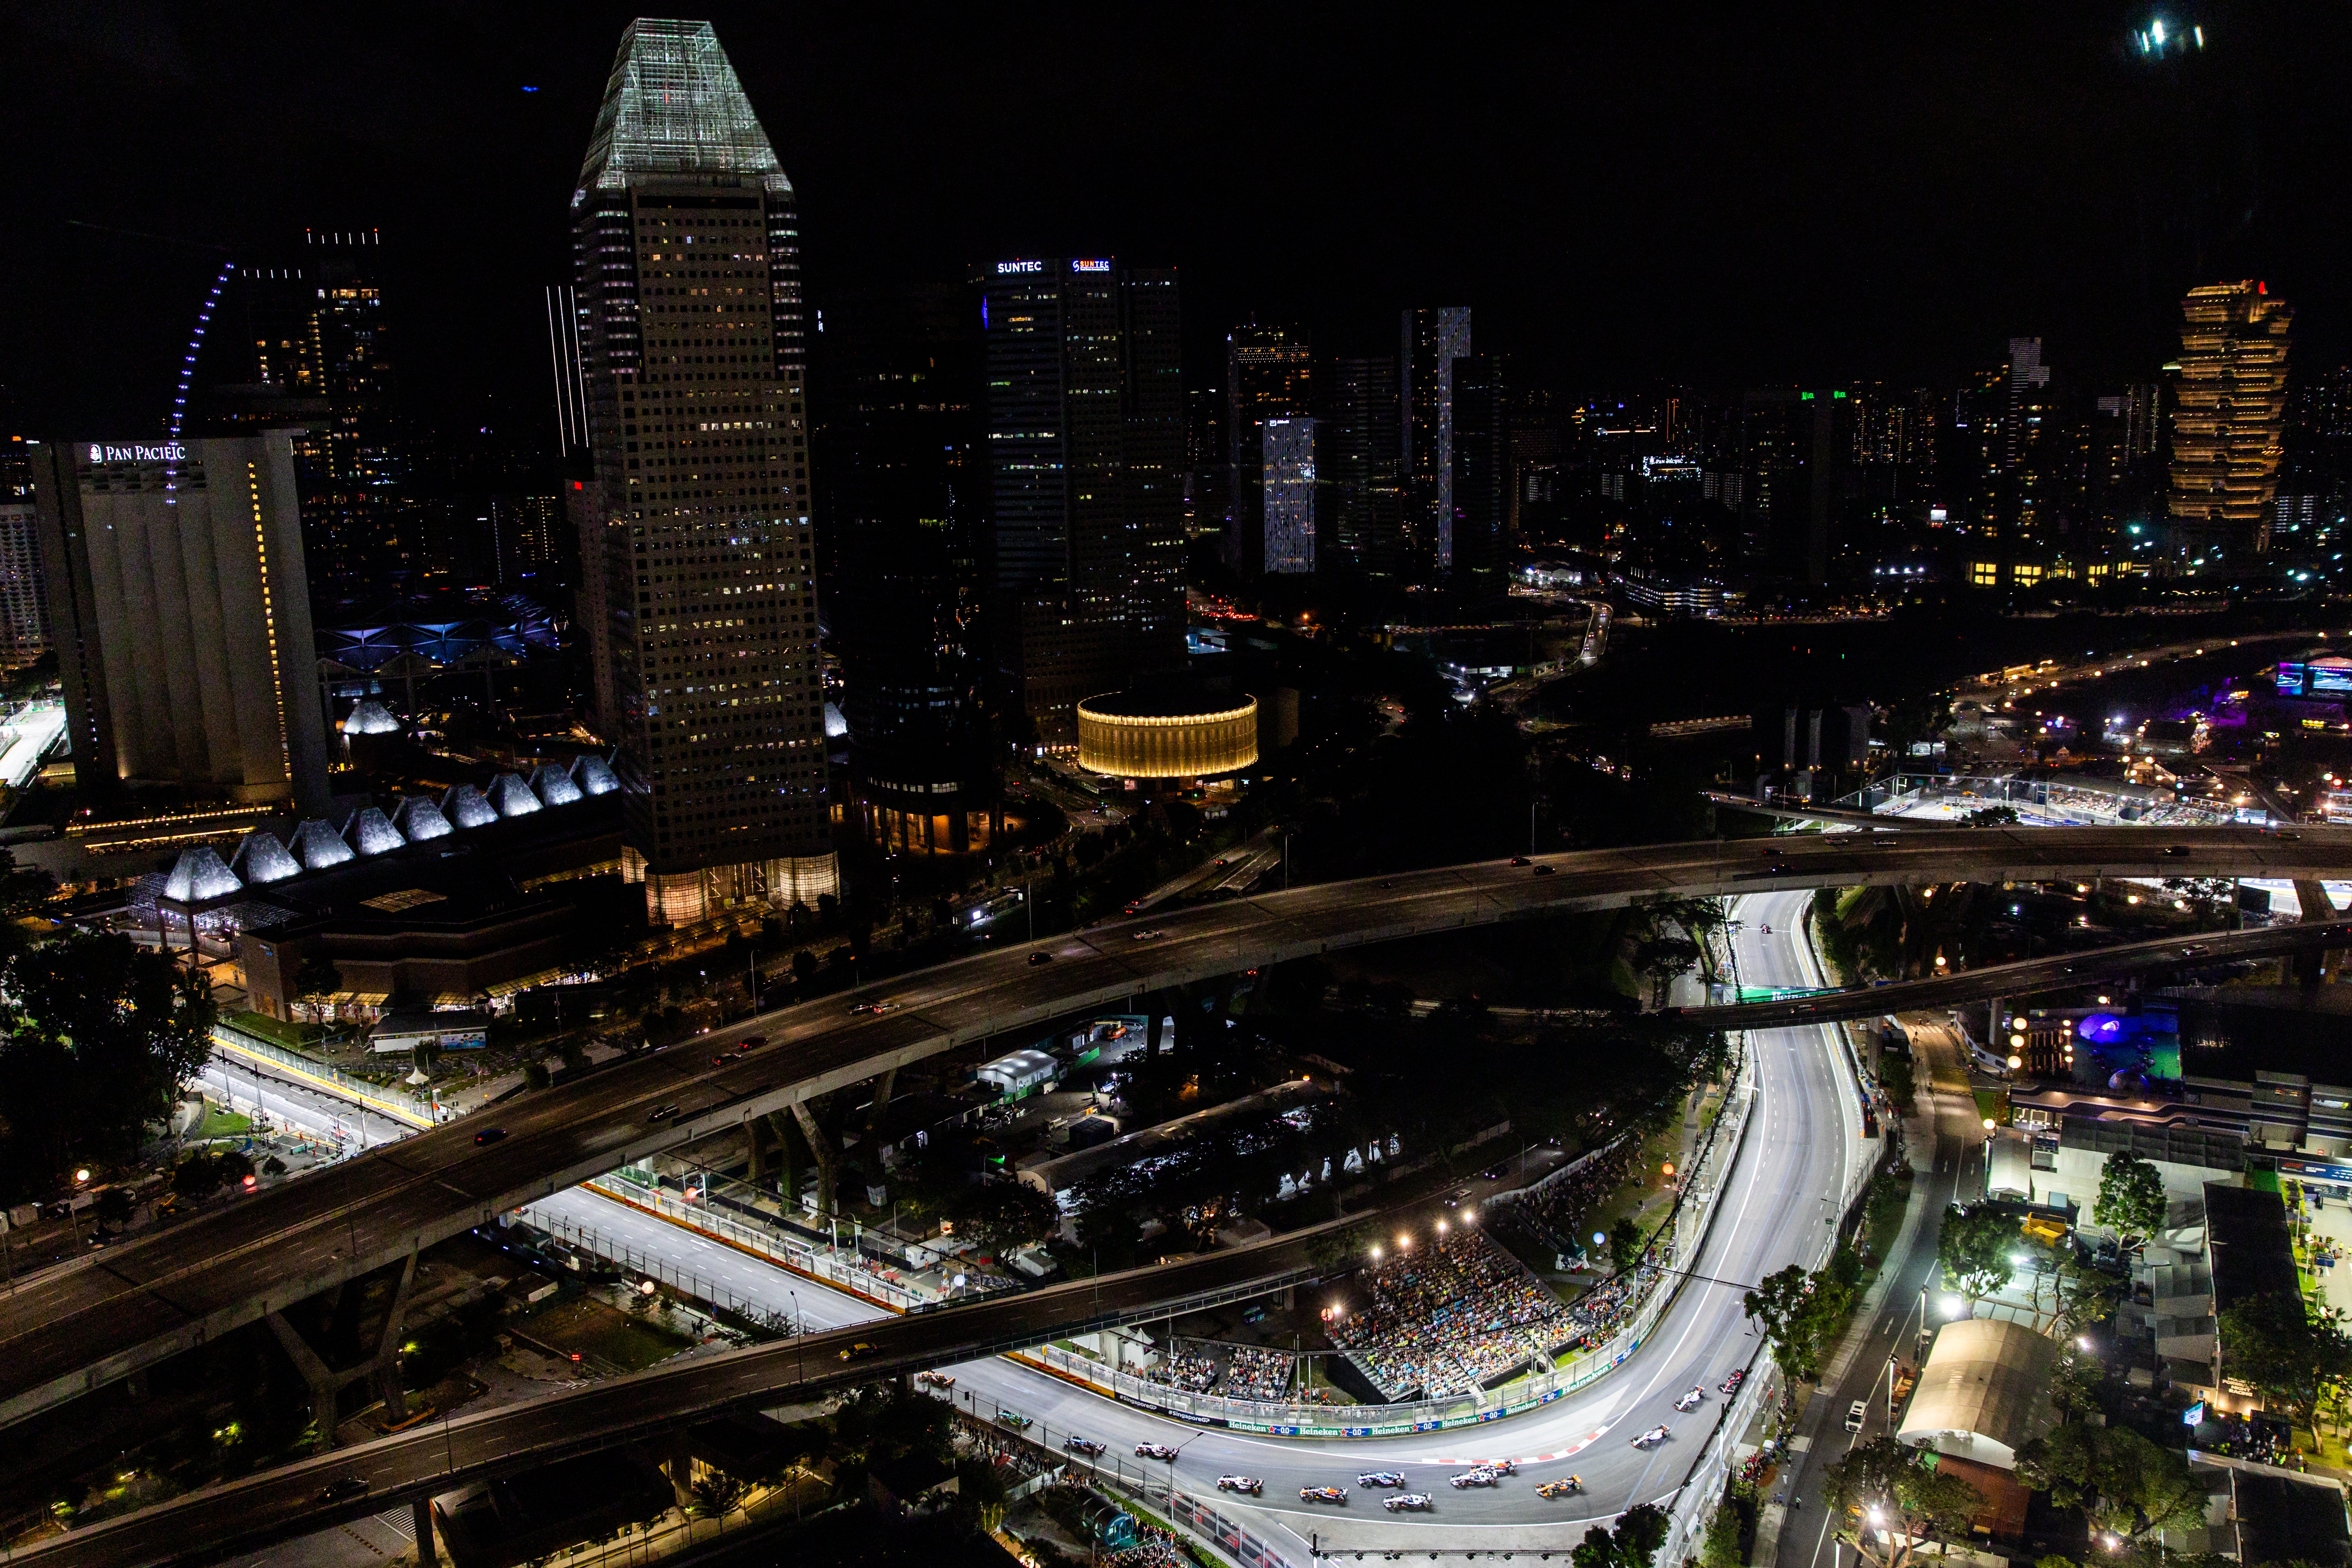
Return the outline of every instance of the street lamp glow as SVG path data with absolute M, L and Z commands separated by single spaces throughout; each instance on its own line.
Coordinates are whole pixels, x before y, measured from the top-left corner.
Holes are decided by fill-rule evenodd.
M 85 1184 L 90 1179 L 91 1173 L 88 1168 L 77 1168 L 74 1173 L 73 1179 L 78 1184 Z
M 1990 1117 L 1985 1117 L 1983 1121 L 1983 1128 L 1989 1134 L 1996 1130 L 1996 1121 Z

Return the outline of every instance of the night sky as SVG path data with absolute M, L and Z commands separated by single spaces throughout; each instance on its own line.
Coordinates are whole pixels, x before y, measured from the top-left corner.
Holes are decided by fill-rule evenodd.
M 2178 292 L 2189 280 L 2260 275 L 2298 307 L 2297 361 L 2307 365 L 2352 353 L 2345 192 L 2352 185 L 2352 23 L 2339 7 L 1871 6 L 1808 18 L 1776 5 L 1698 23 L 1651 7 L 1562 7 L 1542 29 L 1464 25 L 1469 6 L 1372 9 L 956 7 L 929 21 L 894 7 L 760 5 L 676 13 L 712 18 L 800 195 L 814 294 L 881 279 L 950 280 L 1000 255 L 1106 252 L 1184 269 L 1188 328 L 1205 351 L 1234 318 L 1298 319 L 1334 351 L 1392 350 L 1399 305 L 1470 303 L 1480 340 L 1564 391 L 1876 378 L 1937 383 L 1999 359 L 2009 334 L 2042 334 L 2058 374 L 2089 384 L 2150 374 L 2171 349 Z M 0 21 L 0 132 L 10 230 L 0 277 L 0 374 L 15 423 L 36 434 L 137 434 L 155 429 L 197 300 L 220 260 L 297 255 L 303 226 L 381 228 L 412 400 L 429 419 L 466 420 L 499 396 L 519 415 L 545 400 L 541 286 L 568 273 L 564 208 L 627 10 L 586 3 L 357 5 L 17 0 Z M 2206 29 L 2203 55 L 2151 66 L 2126 44 L 2156 15 Z

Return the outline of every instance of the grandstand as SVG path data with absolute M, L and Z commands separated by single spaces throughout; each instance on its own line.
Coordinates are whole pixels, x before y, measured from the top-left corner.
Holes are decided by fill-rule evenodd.
M 1398 1255 L 1358 1275 L 1363 1300 L 1342 1311 L 1329 1324 L 1330 1337 L 1370 1383 L 1391 1400 L 1448 1397 L 1487 1384 L 1536 1360 L 1548 1364 L 1553 1352 L 1580 1338 L 1579 1324 L 1565 1307 L 1514 1258 L 1477 1229 L 1464 1229 L 1442 1237 L 1433 1247 Z

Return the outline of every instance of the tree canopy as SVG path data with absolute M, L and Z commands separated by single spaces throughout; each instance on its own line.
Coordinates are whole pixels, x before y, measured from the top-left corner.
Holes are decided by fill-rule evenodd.
M 2193 1478 L 2182 1453 L 2161 1447 L 2128 1427 L 2068 1422 L 2023 1445 L 2017 1452 L 2018 1477 L 2029 1489 L 2047 1492 L 2057 1506 L 2079 1509 L 2092 1531 L 2132 1540 L 2202 1518 L 2206 1500 L 2203 1486 Z
M 1599 1524 L 1589 1530 L 1583 1542 L 1573 1549 L 1572 1556 L 1576 1568 L 1652 1568 L 1654 1559 L 1667 1539 L 1671 1518 L 1665 1510 L 1651 1504 L 1638 1504 L 1620 1515 L 1614 1531 Z
M 1936 1469 L 1936 1456 L 1884 1436 L 1855 1447 L 1827 1468 L 1824 1481 L 1834 1516 L 1841 1517 L 1838 1535 L 1875 1568 L 1906 1568 L 1923 1545 L 1949 1541 L 1964 1533 L 1983 1500 L 1973 1485 Z
M 1766 1279 L 1744 1296 L 1743 1308 L 1771 1341 L 1775 1362 L 1792 1382 L 1815 1379 L 1831 1342 L 1844 1323 L 1851 1287 L 1831 1268 L 1809 1275 L 1800 1265 L 1790 1265 Z
M 2116 1234 L 2118 1247 L 2126 1252 L 2136 1249 L 2164 1226 L 2167 1203 L 2162 1179 L 2154 1164 L 2122 1150 L 2106 1157 L 2092 1214 L 2093 1222 Z
M 1947 1213 L 1938 1238 L 1937 1254 L 1947 1285 L 1971 1303 L 2007 1286 L 2014 1272 L 2013 1258 L 2024 1244 L 2017 1220 L 1990 1205 L 1980 1205 L 1969 1209 L 1955 1209 Z
M 2340 1310 L 2329 1308 L 2315 1315 L 2298 1295 L 2280 1291 L 2231 1305 L 2221 1312 L 2218 1328 L 2221 1375 L 2251 1384 L 2271 1404 L 2285 1407 L 2306 1427 L 2312 1426 L 2323 1399 L 2352 1377 L 2352 1339 L 2347 1338 Z
M 183 1086 L 210 1055 L 214 1005 L 166 955 L 143 951 L 121 934 L 75 933 L 22 950 L 7 960 L 0 990 L 0 1187 L 15 1197 L 51 1191 L 77 1163 L 124 1161 L 135 1156 L 145 1129 L 167 1117 Z

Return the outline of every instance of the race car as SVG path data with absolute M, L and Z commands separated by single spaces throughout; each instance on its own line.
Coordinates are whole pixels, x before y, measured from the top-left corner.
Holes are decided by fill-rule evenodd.
M 1480 1468 L 1490 1471 L 1498 1477 L 1511 1477 L 1517 1474 L 1515 1461 L 1508 1459 L 1485 1461 Z
M 1744 1383 L 1746 1373 L 1745 1368 L 1735 1368 L 1720 1386 L 1720 1391 L 1727 1395 L 1735 1394 Z
M 1147 1442 L 1138 1444 L 1133 1450 L 1138 1457 L 1171 1461 L 1178 1458 L 1176 1449 L 1166 1445 Z
M 1580 1477 L 1569 1476 L 1540 1483 L 1537 1489 L 1538 1497 L 1547 1500 L 1555 1500 L 1574 1495 L 1582 1489 Z
M 1383 1507 L 1390 1511 L 1419 1510 L 1427 1512 L 1432 1507 L 1433 1500 L 1428 1494 L 1412 1493 L 1402 1493 L 1384 1499 Z
M 1637 1448 L 1646 1449 L 1666 1439 L 1670 1435 L 1670 1428 L 1663 1424 L 1632 1439 L 1632 1445 Z
M 1255 1496 L 1261 1495 L 1264 1484 L 1263 1479 L 1235 1475 L 1226 1475 L 1217 1478 L 1216 1485 L 1221 1489 L 1245 1493 Z
M 1695 1385 L 1675 1402 L 1675 1408 L 1678 1411 L 1686 1412 L 1696 1407 L 1706 1396 L 1702 1387 Z
M 955 1387 L 956 1380 L 953 1376 L 934 1371 L 925 1371 L 916 1373 L 916 1381 L 927 1386 L 948 1390 Z
M 1025 1428 L 1033 1424 L 1032 1419 L 1016 1411 L 1006 1409 L 999 1410 L 996 1419 L 1000 1422 L 1017 1430 Z
M 1382 1471 L 1360 1474 L 1357 1484 L 1363 1488 L 1403 1487 L 1406 1483 L 1406 1478 L 1402 1473 Z
M 1065 1438 L 1064 1450 L 1091 1457 L 1097 1456 L 1106 1451 L 1106 1445 L 1101 1442 L 1088 1439 L 1074 1435 Z
M 1299 1494 L 1301 1501 L 1328 1503 L 1343 1505 L 1347 1502 L 1348 1494 L 1344 1488 L 1328 1487 L 1301 1488 Z
M 1491 1487 L 1496 1484 L 1498 1479 L 1493 1471 L 1483 1467 L 1451 1478 L 1450 1485 L 1457 1490 L 1475 1487 Z

